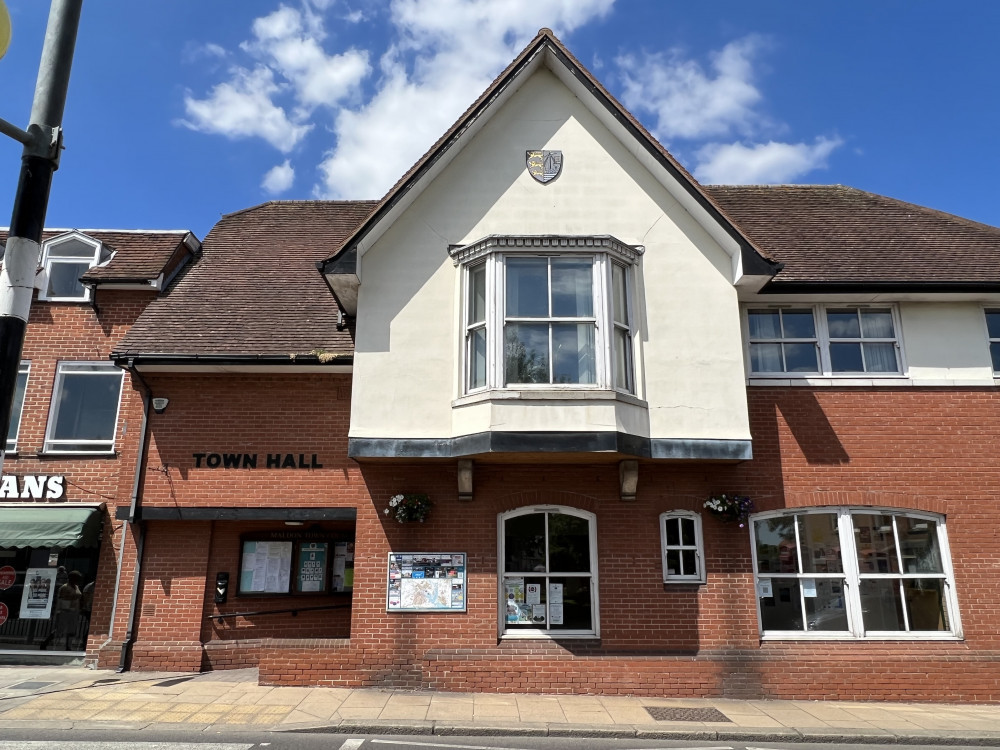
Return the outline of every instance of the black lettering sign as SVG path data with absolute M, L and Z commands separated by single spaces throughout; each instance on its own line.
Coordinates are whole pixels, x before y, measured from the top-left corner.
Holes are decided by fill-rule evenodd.
M 195 468 L 200 468 L 251 469 L 258 469 L 258 454 L 234 453 L 192 453 Z M 297 454 L 267 453 L 266 458 L 266 468 L 321 469 L 324 465 L 318 461 L 318 454 Z

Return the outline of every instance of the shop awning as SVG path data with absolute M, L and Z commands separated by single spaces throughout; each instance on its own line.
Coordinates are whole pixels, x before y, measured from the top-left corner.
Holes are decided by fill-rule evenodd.
M 0 548 L 51 547 L 96 547 L 99 543 L 103 515 L 99 506 L 79 506 L 69 507 L 57 505 L 47 506 L 34 505 L 22 507 L 7 506 L 0 506 Z

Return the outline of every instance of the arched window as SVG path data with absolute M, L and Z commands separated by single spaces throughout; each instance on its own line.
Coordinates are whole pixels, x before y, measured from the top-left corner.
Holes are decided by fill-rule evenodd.
M 500 582 L 499 591 L 499 618 L 501 634 L 506 637 L 594 637 L 599 635 L 597 594 L 596 516 L 589 512 L 558 506 L 539 506 L 515 510 L 499 515 Z

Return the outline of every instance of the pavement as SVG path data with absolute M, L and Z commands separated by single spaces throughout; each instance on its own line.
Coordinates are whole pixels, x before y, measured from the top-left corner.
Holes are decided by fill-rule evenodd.
M 254 669 L 201 673 L 128 672 L 123 674 L 80 667 L 0 666 L 0 729 L 32 729 L 199 730 L 215 733 L 254 731 L 419 735 L 475 735 L 634 738 L 674 740 L 813 742 L 831 743 L 972 745 L 1000 747 L 1000 705 L 703 699 L 574 695 L 451 693 L 381 689 L 357 689 L 260 686 Z

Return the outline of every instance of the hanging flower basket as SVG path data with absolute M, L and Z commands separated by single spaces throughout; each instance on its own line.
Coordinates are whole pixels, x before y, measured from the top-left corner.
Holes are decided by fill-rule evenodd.
M 432 502 L 426 494 L 420 493 L 411 493 L 407 494 L 397 494 L 390 498 L 388 506 L 384 510 L 385 516 L 392 516 L 398 523 L 417 522 L 424 522 L 428 516 Z
M 704 504 L 704 508 L 715 517 L 726 522 L 737 523 L 741 529 L 746 525 L 749 516 L 754 510 L 754 504 L 749 496 L 733 494 L 712 495 Z

